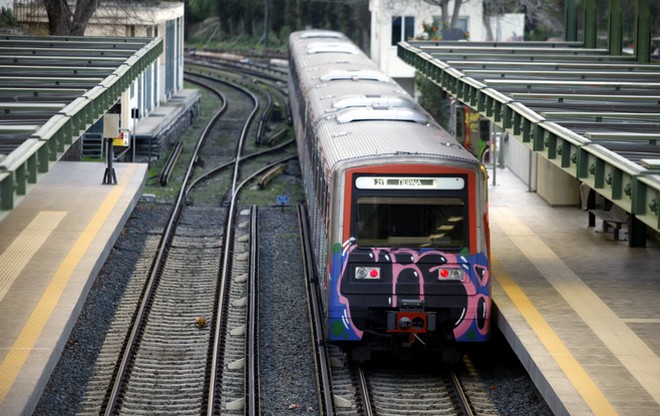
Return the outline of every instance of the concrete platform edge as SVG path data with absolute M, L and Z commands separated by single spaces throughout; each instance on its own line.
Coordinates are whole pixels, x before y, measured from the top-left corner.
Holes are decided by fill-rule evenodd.
M 0 404 L 0 414 L 4 414 L 4 411 L 11 411 L 24 416 L 30 416 L 35 409 L 66 344 L 86 300 L 87 295 L 124 226 L 142 195 L 147 177 L 147 169 L 145 163 L 138 187 L 127 202 L 128 195 L 122 197 L 118 206 L 118 212 L 122 213 L 115 221 L 114 228 L 101 233 L 95 237 L 95 241 L 102 243 L 100 251 L 96 249 L 94 253 L 88 253 L 95 258 L 92 268 L 84 272 L 87 276 L 85 284 L 77 288 L 79 295 L 58 338 L 54 343 L 49 355 L 45 359 L 45 365 L 37 380 L 33 381 L 34 387 L 27 398 L 23 402 L 23 408 L 19 409 L 19 403 L 7 397 L 4 402 Z M 35 353 L 42 353 L 49 350 L 43 348 L 30 353 L 30 357 Z M 66 305 L 58 304 L 55 310 L 66 309 Z M 25 383 L 20 373 L 15 382 Z M 80 264 L 77 269 L 85 266 Z M 117 164 L 118 171 L 121 164 Z
M 521 363 L 525 368 L 533 382 L 554 414 L 558 416 L 583 415 L 593 414 L 585 402 L 570 404 L 571 398 L 577 396 L 577 391 L 565 397 L 560 394 L 547 376 L 548 373 L 556 373 L 561 370 L 556 363 L 552 365 L 536 361 L 539 354 L 531 354 L 534 349 L 543 348 L 538 338 L 526 339 L 522 333 L 531 333 L 531 329 L 500 287 L 494 282 L 493 287 L 493 305 L 491 315 L 491 320 L 504 336 Z M 518 323 L 528 328 L 513 328 Z M 546 351 L 547 357 L 553 358 Z
M 87 281 L 81 291 L 81 295 L 76 303 L 61 335 L 48 360 L 47 365 L 38 382 L 36 387 L 27 403 L 29 408 L 24 409 L 28 412 L 23 412 L 23 416 L 30 416 L 36 407 L 53 371 L 57 364 L 68 339 L 79 316 L 87 297 L 87 295 L 97 276 L 104 264 L 109 254 L 124 226 L 142 195 L 147 176 L 145 169 L 145 174 L 138 189 L 129 202 L 110 236 L 107 240 L 100 254 L 89 273 Z

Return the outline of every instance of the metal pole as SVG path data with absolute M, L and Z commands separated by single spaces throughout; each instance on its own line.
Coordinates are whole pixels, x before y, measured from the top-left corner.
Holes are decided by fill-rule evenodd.
M 112 138 L 104 138 L 105 143 L 107 147 L 106 156 L 106 163 L 107 163 L 105 171 L 103 180 L 103 184 L 117 184 L 116 176 L 113 165 L 113 160 L 114 156 L 113 151 L 113 145 Z
M 650 58 L 652 51 L 651 43 L 652 23 L 652 17 L 648 5 L 642 0 L 637 0 L 635 10 L 635 30 L 634 45 L 637 62 L 641 64 L 646 64 L 650 63 Z
M 532 179 L 533 165 L 532 167 L 534 156 L 535 156 L 533 151 L 531 150 L 533 149 L 529 149 L 529 154 L 528 175 L 528 192 L 533 192 L 532 183 L 531 184 Z
M 496 174 L 498 162 L 497 157 L 498 156 L 497 152 L 498 142 L 497 144 L 498 138 L 496 133 L 497 127 L 491 122 L 491 144 L 490 142 L 491 150 L 491 154 L 493 155 L 492 159 L 493 171 L 493 185 L 496 186 Z
M 132 162 L 135 163 L 136 159 L 136 136 L 135 138 L 136 130 L 136 120 L 137 119 L 133 118 L 133 125 L 132 138 L 131 136 L 132 142 Z
M 597 48 L 597 15 L 598 11 L 596 3 L 596 0 L 586 0 L 584 6 L 584 21 L 583 25 L 584 29 L 584 44 L 586 48 Z
M 577 5 L 575 0 L 565 0 L 565 41 L 577 41 L 578 23 L 577 25 L 578 18 Z
M 622 7 L 619 0 L 610 0 L 609 5 L 609 22 L 608 45 L 610 55 L 618 56 L 622 56 L 623 38 L 623 14 Z
M 269 38 L 269 6 L 270 0 L 266 0 L 265 5 L 264 29 L 264 44 L 265 48 L 268 48 Z

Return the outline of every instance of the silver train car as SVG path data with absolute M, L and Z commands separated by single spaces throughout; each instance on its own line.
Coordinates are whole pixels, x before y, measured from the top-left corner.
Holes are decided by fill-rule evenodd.
M 326 339 L 350 351 L 355 360 L 369 360 L 373 351 L 388 351 L 402 357 L 415 357 L 421 354 L 442 354 L 456 350 L 460 343 L 483 342 L 489 339 L 491 301 L 487 199 L 487 173 L 480 162 L 428 116 L 401 87 L 379 69 L 361 50 L 341 33 L 313 30 L 292 33 L 289 39 L 289 97 L 309 213 L 317 272 L 322 279 Z

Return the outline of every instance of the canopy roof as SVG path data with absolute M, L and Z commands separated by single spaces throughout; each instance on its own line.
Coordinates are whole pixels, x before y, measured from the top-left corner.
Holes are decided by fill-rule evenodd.
M 660 66 L 655 64 L 638 64 L 633 56 L 613 56 L 605 49 L 585 48 L 581 42 L 487 42 L 442 41 L 399 43 L 398 56 L 454 97 L 493 122 L 534 151 L 626 210 L 656 231 L 660 231 L 660 144 Z

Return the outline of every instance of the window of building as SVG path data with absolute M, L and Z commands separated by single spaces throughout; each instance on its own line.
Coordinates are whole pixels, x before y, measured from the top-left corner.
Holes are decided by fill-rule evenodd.
M 392 18 L 392 40 L 391 44 L 394 45 L 401 41 L 406 41 L 414 37 L 414 16 L 397 16 Z

